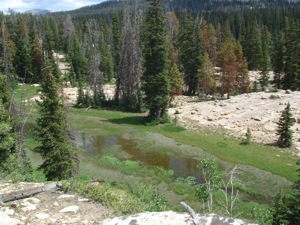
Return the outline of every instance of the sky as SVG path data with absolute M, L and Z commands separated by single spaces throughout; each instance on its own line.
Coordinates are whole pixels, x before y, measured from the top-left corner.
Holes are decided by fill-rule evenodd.
M 96 4 L 105 1 L 103 0 L 0 0 L 0 11 L 6 13 L 8 8 L 12 9 L 17 12 L 22 12 L 33 9 L 46 9 L 50 10 L 54 12 L 59 11 L 67 11 L 79 8 L 85 6 Z

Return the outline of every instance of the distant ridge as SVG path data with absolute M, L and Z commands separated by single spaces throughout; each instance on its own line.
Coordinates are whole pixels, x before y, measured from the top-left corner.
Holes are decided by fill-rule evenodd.
M 240 8 L 254 8 L 252 7 L 261 8 L 266 8 L 272 6 L 291 7 L 296 6 L 300 4 L 300 0 L 161 0 L 162 5 L 165 11 L 182 11 L 184 8 L 191 12 L 197 13 L 205 11 L 225 11 L 236 7 L 236 9 L 240 10 Z M 74 15 L 79 14 L 83 14 L 91 16 L 93 14 L 110 14 L 123 9 L 127 5 L 134 7 L 136 0 L 107 0 L 97 4 L 85 6 L 77 9 L 66 12 Z M 139 7 L 143 9 L 148 5 L 147 0 L 139 0 Z
M 52 13 L 52 11 L 45 9 L 33 9 L 31 10 L 25 11 L 24 13 L 35 15 L 45 15 L 51 13 Z

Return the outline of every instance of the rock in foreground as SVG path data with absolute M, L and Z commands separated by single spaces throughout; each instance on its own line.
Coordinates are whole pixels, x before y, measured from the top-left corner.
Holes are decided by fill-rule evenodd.
M 192 218 L 189 214 L 185 213 L 178 213 L 170 211 L 166 212 L 149 212 L 132 215 L 120 217 L 117 217 L 112 219 L 108 219 L 103 222 L 102 225 L 194 225 Z M 208 215 L 198 215 L 199 219 L 199 224 L 202 225 L 252 225 L 250 224 L 238 219 L 233 219 L 215 215 L 212 214 Z

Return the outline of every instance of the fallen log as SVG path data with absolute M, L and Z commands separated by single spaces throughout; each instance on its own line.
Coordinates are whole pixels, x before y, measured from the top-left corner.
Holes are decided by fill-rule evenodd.
M 42 192 L 50 191 L 52 190 L 61 188 L 62 184 L 59 182 L 55 182 L 39 187 L 33 188 L 20 191 L 12 192 L 13 193 L 4 194 L 0 195 L 0 203 L 3 203 L 21 199 L 25 198 L 38 194 Z

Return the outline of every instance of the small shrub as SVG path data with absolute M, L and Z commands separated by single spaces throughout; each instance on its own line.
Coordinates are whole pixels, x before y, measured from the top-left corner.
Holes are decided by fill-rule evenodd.
M 272 214 L 270 210 L 268 209 L 264 209 L 260 208 L 260 209 L 253 208 L 252 211 L 253 217 L 255 218 L 259 225 L 268 225 L 272 224 Z
M 272 99 L 279 99 L 281 97 L 278 95 L 271 94 L 269 98 Z
M 242 143 L 242 144 L 247 145 L 249 145 L 251 142 L 252 138 L 252 134 L 250 128 L 247 128 L 247 131 L 245 135 L 245 139 Z
M 125 160 L 127 161 L 123 161 L 121 167 L 121 172 L 126 175 L 132 175 L 136 173 L 136 171 L 138 171 L 141 166 L 142 166 L 140 162 L 136 161 L 135 161 Z

